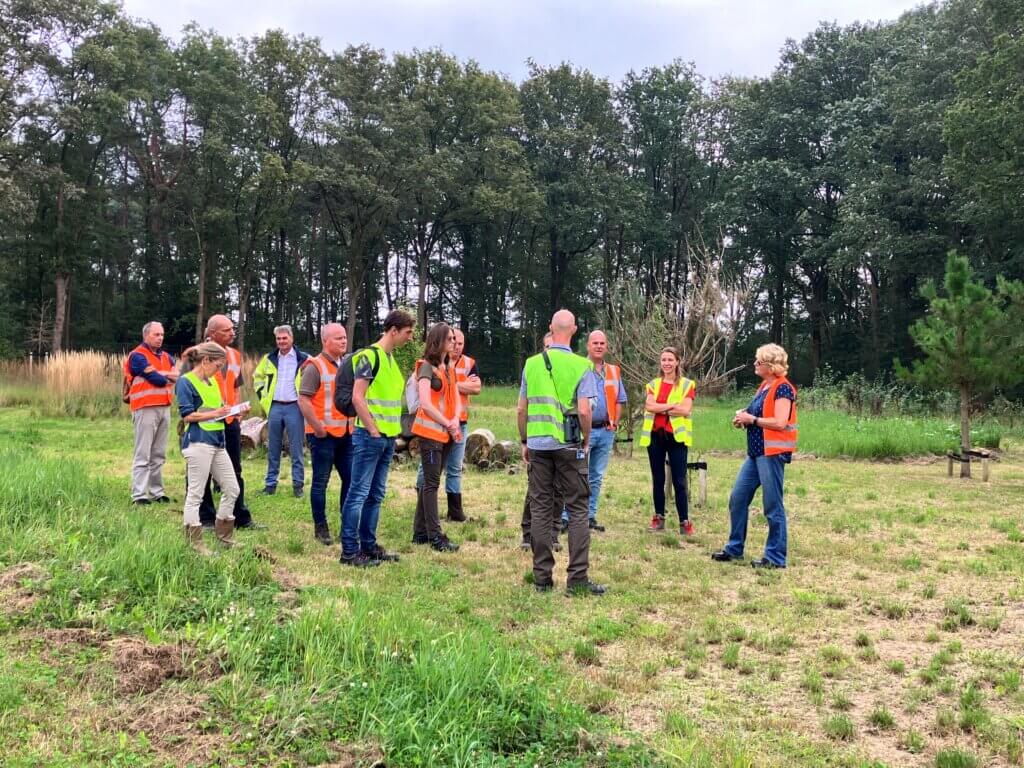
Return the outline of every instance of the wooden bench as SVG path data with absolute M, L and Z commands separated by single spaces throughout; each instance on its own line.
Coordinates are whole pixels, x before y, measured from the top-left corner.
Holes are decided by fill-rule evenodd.
M 993 458 L 992 452 L 986 449 L 970 449 L 965 457 L 961 453 L 952 451 L 947 452 L 947 473 L 948 477 L 953 477 L 954 462 L 971 464 L 972 458 L 981 459 L 982 469 L 982 482 L 989 482 L 989 463 Z

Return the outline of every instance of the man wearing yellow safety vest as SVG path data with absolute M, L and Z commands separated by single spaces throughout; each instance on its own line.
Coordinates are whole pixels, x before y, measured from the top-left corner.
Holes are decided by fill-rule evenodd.
M 328 547 L 333 543 L 326 514 L 326 494 L 333 470 L 337 471 L 341 481 L 339 504 L 339 532 L 341 512 L 351 481 L 352 437 L 352 420 L 336 408 L 335 401 L 335 384 L 340 363 L 347 349 L 347 331 L 340 323 L 328 323 L 321 330 L 322 351 L 318 356 L 309 358 L 304 365 L 299 390 L 299 406 L 305 419 L 305 430 L 312 461 L 312 475 L 310 497 L 315 539 Z
M 598 500 L 614 445 L 620 410 L 628 402 L 619 367 L 605 361 L 607 349 L 607 338 L 601 330 L 593 330 L 588 337 L 588 357 L 594 369 L 587 374 L 592 378 L 597 395 L 593 402 L 592 419 L 588 459 L 590 491 L 588 514 L 590 531 L 603 532 L 606 528 L 597 521 Z M 568 510 L 562 510 L 562 533 L 568 528 Z
M 517 416 L 523 459 L 530 464 L 529 483 L 534 586 L 540 592 L 552 590 L 554 559 L 550 534 L 559 511 L 555 499 L 557 487 L 569 512 L 567 590 L 569 594 L 603 594 L 607 587 L 591 582 L 588 577 L 590 533 L 587 518 L 587 509 L 590 493 L 587 456 L 591 429 L 591 398 L 596 397 L 591 376 L 592 364 L 586 359 L 573 354 L 570 345 L 576 328 L 574 315 L 566 309 L 554 313 L 550 326 L 552 341 L 550 348 L 528 359 L 523 370 Z
M 255 391 L 267 420 L 268 438 L 268 466 L 263 494 L 270 495 L 276 493 L 284 432 L 288 434 L 293 490 L 295 498 L 303 497 L 304 475 L 304 420 L 298 404 L 301 368 L 309 356 L 294 346 L 294 339 L 291 325 L 282 325 L 274 328 L 276 349 L 263 356 L 253 374 L 253 380 Z
M 385 495 L 389 466 L 394 450 L 395 439 L 401 432 L 401 401 L 406 383 L 392 352 L 412 340 L 416 320 L 404 310 L 393 310 L 384 319 L 384 331 L 378 342 L 352 356 L 354 378 L 352 402 L 357 414 L 353 436 L 352 473 L 351 483 L 342 510 L 342 541 L 341 564 L 357 567 L 371 567 L 387 561 L 397 561 L 398 556 L 389 553 L 377 543 L 376 534 L 381 504 Z
M 131 353 L 124 363 L 124 375 L 128 387 L 127 400 L 131 410 L 135 437 L 132 471 L 131 501 L 137 505 L 148 505 L 153 502 L 170 503 L 163 484 L 162 471 L 165 462 L 170 420 L 170 406 L 173 396 L 173 388 L 178 376 L 173 357 L 163 350 L 164 330 L 161 323 L 152 321 L 145 324 L 142 330 L 143 341 Z

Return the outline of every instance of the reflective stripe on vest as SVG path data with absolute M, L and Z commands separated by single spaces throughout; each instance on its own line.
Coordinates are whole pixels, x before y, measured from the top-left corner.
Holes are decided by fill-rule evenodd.
M 763 428 L 765 455 L 769 456 L 795 452 L 797 444 L 798 433 L 797 412 L 795 399 L 791 405 L 789 417 L 786 426 L 780 430 L 775 430 Z M 778 377 L 768 388 L 764 403 L 763 414 L 764 418 L 774 418 L 777 388 L 783 383 L 787 384 L 792 388 L 795 398 L 797 389 L 784 377 Z
M 337 366 L 322 354 L 308 359 L 305 364 L 314 366 L 318 369 L 320 376 L 320 385 L 317 391 L 310 399 L 315 413 L 322 423 L 326 432 L 334 437 L 342 437 L 350 431 L 350 419 L 335 408 L 334 395 Z M 313 427 L 307 423 L 305 427 L 305 434 L 313 434 Z
M 462 355 L 454 367 L 457 385 L 468 381 L 469 373 L 475 365 L 475 360 L 468 356 Z M 468 421 L 469 411 L 470 396 L 458 391 L 459 407 L 459 419 L 462 423 Z
M 450 367 L 443 370 L 434 369 L 434 373 L 442 382 L 441 390 L 435 391 L 431 386 L 430 393 L 431 404 L 448 419 L 454 418 L 459 412 L 459 404 L 457 394 L 457 380 L 455 371 Z M 431 417 L 421 405 L 415 415 L 412 431 L 415 435 L 442 443 L 446 443 L 450 440 L 450 436 L 446 428 Z M 431 365 L 426 360 L 418 360 L 414 370 L 414 377 L 417 377 L 422 365 Z M 417 388 L 420 380 L 416 378 Z
M 527 437 L 551 437 L 564 443 L 564 412 L 570 409 L 579 383 L 585 373 L 593 368 L 589 360 L 563 350 L 552 348 L 548 352 L 553 371 L 548 372 L 541 354 L 532 356 L 527 360 L 524 370 L 527 392 Z M 563 401 L 563 396 L 569 400 Z
M 196 411 L 200 413 L 219 409 L 224 404 L 221 395 L 220 385 L 214 380 L 204 382 L 192 371 L 184 375 L 194 387 L 201 398 L 202 406 Z M 194 422 L 204 431 L 211 432 L 223 431 L 225 427 L 223 420 Z
M 129 392 L 129 400 L 130 410 L 134 411 L 147 407 L 158 407 L 169 406 L 173 399 L 173 384 L 169 382 L 166 386 L 160 387 L 153 385 L 143 376 L 135 376 L 131 382 Z M 130 354 L 124 365 L 124 373 L 126 378 L 130 376 L 130 359 L 132 354 L 139 353 L 145 357 L 148 365 L 153 367 L 156 372 L 165 374 L 173 369 L 170 356 L 162 350 L 158 357 L 144 344 L 140 344 Z
M 391 355 L 386 354 L 375 344 L 371 347 L 376 347 L 380 362 L 377 374 L 369 384 L 366 391 L 366 404 L 381 434 L 388 437 L 397 437 L 401 432 L 401 398 L 404 388 L 404 380 L 400 368 Z M 355 371 L 360 360 L 365 359 L 372 365 L 372 354 L 369 347 L 352 357 L 353 370 Z M 357 415 L 356 420 L 356 427 L 366 427 Z
M 604 394 L 606 402 L 606 407 L 608 415 L 608 427 L 613 430 L 617 427 L 619 419 L 619 408 L 618 397 L 620 386 L 621 376 L 620 367 L 606 363 L 604 366 Z
M 693 441 L 693 427 L 691 418 L 680 416 L 669 416 L 669 423 L 675 442 L 691 446 Z M 693 381 L 684 377 L 677 381 L 667 397 L 667 404 L 675 404 L 682 403 L 685 397 L 695 385 Z M 655 414 L 645 410 L 639 445 L 645 447 L 650 445 L 654 426 Z M 648 383 L 646 389 L 647 393 L 658 396 L 663 380 L 659 377 Z

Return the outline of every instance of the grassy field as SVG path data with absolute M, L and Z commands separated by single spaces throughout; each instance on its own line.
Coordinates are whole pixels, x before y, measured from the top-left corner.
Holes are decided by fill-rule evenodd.
M 743 436 L 727 427 L 733 405 L 703 402 L 697 411 L 698 448 L 710 453 L 709 505 L 692 510 L 698 533 L 692 540 L 643 532 L 651 511 L 646 456 L 614 459 L 600 509 L 608 531 L 591 542 L 592 577 L 612 587 L 602 600 L 537 594 L 524 583 L 531 562 L 517 547 L 525 476 L 467 470 L 464 495 L 471 522 L 446 531 L 464 546 L 452 556 L 411 546 L 414 464 L 395 466 L 380 523 L 380 540 L 403 555 L 399 564 L 356 574 L 337 565 L 337 551 L 314 544 L 307 501 L 250 495 L 250 506 L 269 531 L 240 535 L 244 546 L 206 560 L 192 554 L 182 542 L 180 504 L 137 512 L 127 504 L 131 427 L 126 419 L 79 420 L 33 415 L 32 408 L 0 409 L 0 764 L 6 766 L 292 765 L 485 766 L 1003 766 L 1024 764 L 1023 634 L 1024 630 L 1024 455 L 1011 439 L 989 483 L 946 479 L 944 463 L 926 459 L 884 463 L 823 458 L 838 453 L 857 455 L 851 433 L 883 426 L 828 413 L 801 413 L 803 447 L 818 458 L 798 460 L 787 471 L 791 563 L 788 571 L 766 574 L 708 560 L 726 537 L 728 496 Z M 511 390 L 492 390 L 479 403 L 474 420 L 512 438 Z M 173 448 L 166 468 L 171 494 L 181 499 L 182 461 Z M 249 489 L 260 487 L 265 460 L 255 456 L 245 465 Z M 748 555 L 758 556 L 766 528 L 755 512 Z M 555 579 L 564 584 L 564 555 Z

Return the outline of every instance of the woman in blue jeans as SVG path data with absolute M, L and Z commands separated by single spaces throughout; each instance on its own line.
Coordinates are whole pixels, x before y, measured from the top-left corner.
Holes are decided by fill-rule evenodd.
M 758 487 L 762 487 L 764 511 L 769 529 L 763 557 L 751 563 L 754 568 L 785 568 L 787 557 L 787 530 L 783 496 L 784 467 L 790 462 L 797 443 L 796 389 L 786 377 L 788 370 L 788 355 L 780 345 L 770 344 L 757 348 L 753 369 L 762 382 L 748 408 L 736 412 L 732 426 L 747 429 L 747 458 L 741 468 L 730 496 L 730 536 L 725 548 L 710 555 L 714 561 L 724 562 L 743 558 L 750 504 Z

